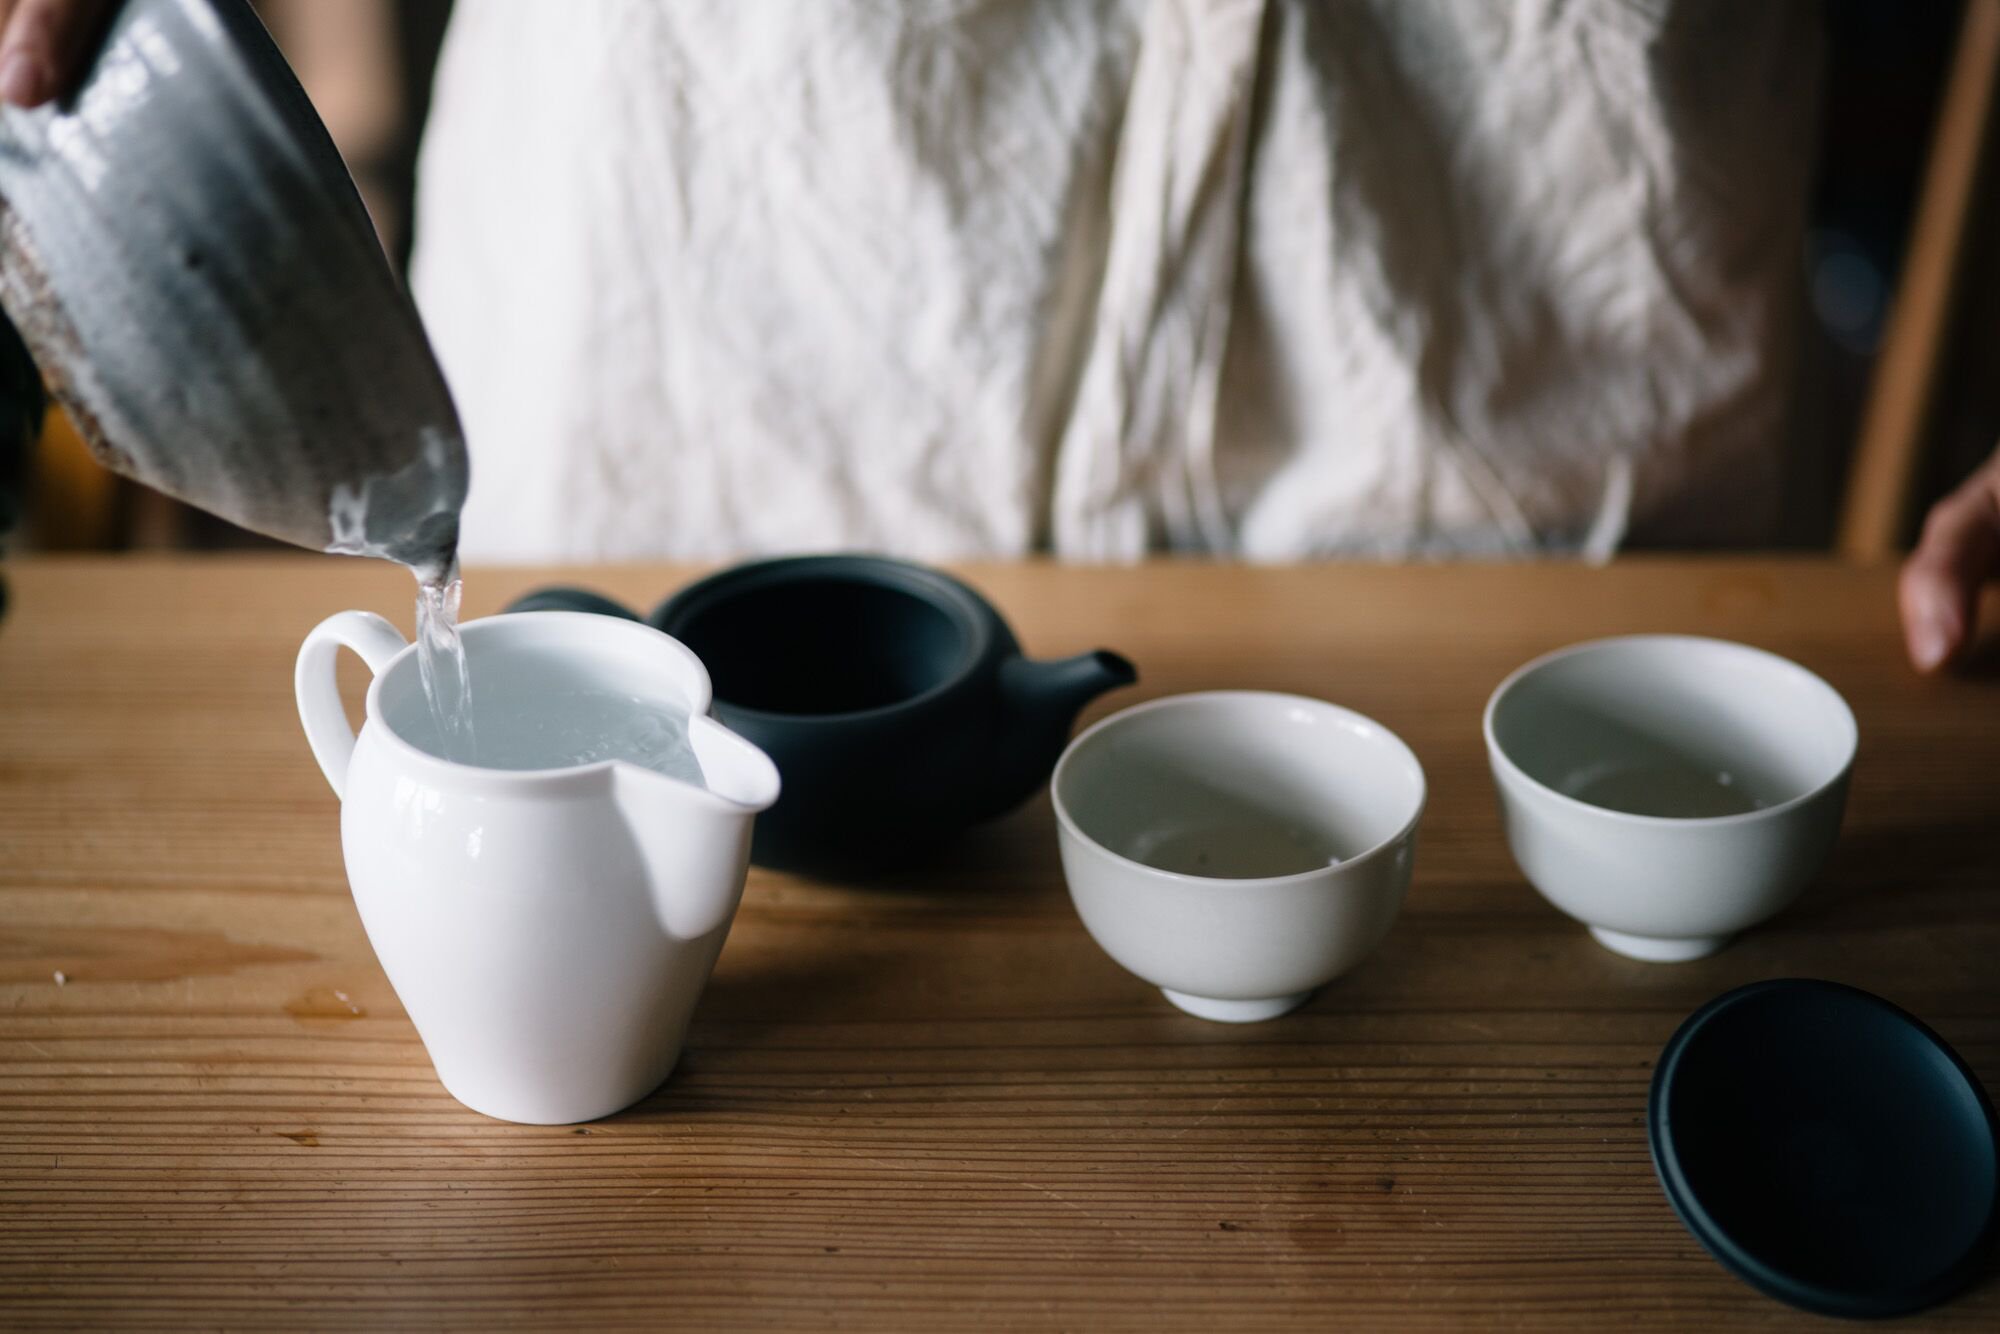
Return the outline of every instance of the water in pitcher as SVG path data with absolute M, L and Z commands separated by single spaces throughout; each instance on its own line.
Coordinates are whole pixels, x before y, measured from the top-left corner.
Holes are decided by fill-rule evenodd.
M 514 688 L 512 683 L 494 682 L 482 694 L 481 767 L 499 769 L 564 768 L 618 759 L 698 785 L 703 783 L 702 771 L 688 740 L 688 712 L 669 700 L 590 686 Z
M 499 677 L 481 687 L 476 712 L 482 720 L 475 734 L 473 683 L 457 622 L 463 587 L 454 559 L 437 575 L 419 578 L 416 642 L 419 668 L 433 733 L 419 742 L 448 760 L 486 768 L 518 770 L 568 767 L 619 759 L 701 786 L 702 770 L 689 741 L 687 711 L 663 700 L 584 686 L 526 685 Z
M 498 672 L 479 686 L 477 767 L 501 770 L 561 769 L 619 759 L 696 785 L 705 785 L 701 767 L 689 743 L 687 710 L 671 700 L 587 685 L 513 680 Z M 420 724 L 406 733 L 412 742 L 433 753 L 457 760 L 452 746 L 461 743 L 445 733 L 443 716 L 433 711 L 429 733 Z

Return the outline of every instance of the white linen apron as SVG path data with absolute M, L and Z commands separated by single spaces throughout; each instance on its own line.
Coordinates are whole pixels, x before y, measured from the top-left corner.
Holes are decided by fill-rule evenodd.
M 470 561 L 695 558 L 852 546 L 936 559 L 1052 551 L 1063 558 L 1124 560 L 1161 548 L 1260 559 L 1607 553 L 1634 532 L 1679 540 L 1742 541 L 1768 536 L 1816 108 L 1819 35 L 1809 6 L 1729 0 L 1093 0 L 585 0 L 458 0 L 420 166 L 414 288 L 465 420 L 474 466 L 463 553 Z

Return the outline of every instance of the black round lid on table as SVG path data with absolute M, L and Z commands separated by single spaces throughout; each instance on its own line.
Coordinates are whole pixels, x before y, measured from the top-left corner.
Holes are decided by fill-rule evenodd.
M 1912 1015 L 1869 993 L 1826 981 L 1787 979 L 1750 984 L 1708 1002 L 1682 1025 L 1664 1049 L 1651 1086 L 1648 1122 L 1654 1166 L 1676 1213 L 1705 1248 L 1732 1271 L 1770 1296 L 1818 1313 L 1852 1317 L 1884 1317 L 1911 1312 L 1949 1298 L 1981 1274 L 1994 1235 L 2000 1187 L 1994 1112 L 1976 1078 L 1951 1048 Z

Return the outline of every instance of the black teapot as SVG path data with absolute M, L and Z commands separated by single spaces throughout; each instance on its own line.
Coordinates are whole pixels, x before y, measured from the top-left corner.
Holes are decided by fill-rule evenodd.
M 782 774 L 783 795 L 756 823 L 751 857 L 760 865 L 829 874 L 863 871 L 912 859 L 965 827 L 1017 807 L 1047 780 L 1081 708 L 1106 690 L 1135 683 L 1136 671 L 1123 657 L 1104 649 L 1057 661 L 1030 661 L 996 610 L 966 584 L 935 569 L 877 556 L 837 555 L 783 558 L 740 565 L 702 579 L 663 602 L 646 620 L 688 646 L 708 668 L 714 687 L 714 716 L 770 754 Z M 508 611 L 565 610 L 638 618 L 627 608 L 586 590 L 550 587 L 519 598 Z

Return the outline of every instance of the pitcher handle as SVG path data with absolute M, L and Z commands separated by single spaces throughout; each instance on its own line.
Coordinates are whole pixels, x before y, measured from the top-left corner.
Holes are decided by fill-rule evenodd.
M 345 647 L 355 652 L 377 676 L 408 643 L 390 622 L 373 612 L 345 611 L 325 619 L 308 634 L 299 651 L 295 671 L 295 692 L 301 720 L 314 755 L 337 797 L 344 797 L 344 778 L 357 741 L 338 691 L 335 669 L 339 648 Z

